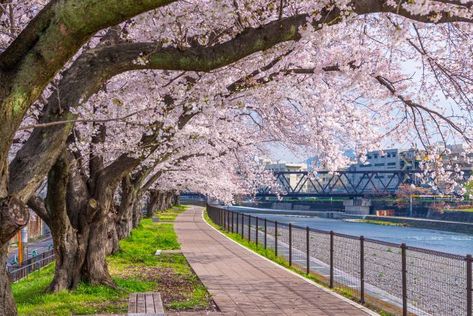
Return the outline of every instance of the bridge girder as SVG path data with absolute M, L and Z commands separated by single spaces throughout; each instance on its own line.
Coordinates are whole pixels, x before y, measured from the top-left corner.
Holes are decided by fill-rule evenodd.
M 359 171 L 343 170 L 345 171 L 331 172 L 324 171 L 319 172 L 315 175 L 307 171 L 284 171 L 274 172 L 275 177 L 283 189 L 285 197 L 345 197 L 349 198 L 356 197 L 370 197 L 391 196 L 395 195 L 398 189 L 401 184 L 414 184 L 419 185 L 421 182 L 421 176 L 423 172 L 419 170 L 401 170 Z M 271 192 L 269 187 L 265 187 L 256 195 L 261 197 L 278 195 Z M 468 171 L 463 174 L 466 179 L 472 172 Z

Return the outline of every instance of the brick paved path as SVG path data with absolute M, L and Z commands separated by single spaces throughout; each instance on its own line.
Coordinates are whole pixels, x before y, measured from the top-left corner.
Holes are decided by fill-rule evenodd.
M 208 289 L 217 305 L 223 313 L 231 315 L 336 315 L 365 315 L 371 313 L 355 304 L 342 299 L 302 279 L 236 244 L 209 226 L 201 217 L 203 208 L 192 206 L 191 209 L 178 216 L 175 227 L 183 253 L 198 276 Z

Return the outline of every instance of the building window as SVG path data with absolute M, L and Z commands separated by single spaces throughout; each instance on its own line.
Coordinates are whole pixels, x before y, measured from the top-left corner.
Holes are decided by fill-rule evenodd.
M 394 166 L 397 164 L 395 162 L 391 162 L 386 164 L 389 166 Z
M 377 159 L 378 157 L 377 153 L 376 155 L 375 153 L 374 158 Z
M 371 155 L 367 155 L 367 158 L 370 159 L 371 159 Z
M 385 164 L 383 163 L 379 163 L 375 164 L 376 167 L 385 166 Z

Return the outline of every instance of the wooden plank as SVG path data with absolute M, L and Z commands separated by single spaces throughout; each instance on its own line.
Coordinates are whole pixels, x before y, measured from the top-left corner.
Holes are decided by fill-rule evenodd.
M 158 314 L 163 314 L 164 316 L 164 309 L 163 304 L 160 293 L 153 293 L 154 302 L 155 308 L 155 312 Z
M 156 292 L 147 292 L 145 293 L 134 293 L 130 294 L 129 299 L 128 316 L 144 316 L 146 315 L 151 316 L 164 316 L 164 308 L 162 304 L 162 300 L 160 294 Z
M 152 293 L 146 293 L 144 294 L 145 306 L 145 313 L 149 314 L 154 313 L 155 313 L 155 309 L 153 297 Z
M 128 312 L 129 313 L 136 313 L 137 303 L 137 297 L 136 293 L 133 293 L 129 295 Z
M 139 313 L 145 313 L 145 311 L 146 307 L 144 298 L 142 293 L 138 293 L 137 296 L 137 305 L 136 312 Z

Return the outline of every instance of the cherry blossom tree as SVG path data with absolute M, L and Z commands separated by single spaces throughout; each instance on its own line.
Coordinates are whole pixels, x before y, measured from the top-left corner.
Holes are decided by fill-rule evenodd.
M 470 141 L 472 77 L 471 44 L 472 1 L 442 0 L 411 1 L 375 0 L 280 1 L 258 0 L 180 2 L 161 0 L 132 1 L 128 0 L 81 1 L 1 0 L 0 5 L 1 48 L 0 63 L 0 255 L 0 315 L 13 315 L 15 311 L 4 268 L 7 242 L 28 220 L 26 204 L 49 172 L 50 191 L 65 194 L 67 188 L 61 176 L 62 165 L 72 155 L 71 166 L 83 167 L 73 153 L 65 150 L 71 133 L 80 122 L 74 123 L 79 114 L 72 109 L 85 106 L 92 96 L 96 97 L 110 79 L 120 75 L 123 82 L 136 79 L 131 71 L 149 71 L 158 78 L 134 92 L 136 98 L 144 97 L 152 85 L 162 90 L 161 99 L 165 100 L 168 81 L 161 80 L 168 75 L 177 78 L 198 76 L 200 82 L 194 87 L 188 104 L 205 105 L 203 117 L 212 109 L 236 108 L 257 126 L 263 125 L 275 139 L 298 140 L 297 133 L 304 135 L 299 141 L 310 142 L 326 167 L 332 170 L 344 162 L 343 149 L 351 147 L 362 153 L 388 138 L 393 141 L 424 144 L 428 148 L 433 138 L 444 141 L 459 138 Z M 118 183 L 151 155 L 148 149 L 136 155 L 111 150 L 107 156 L 92 154 L 88 165 L 100 165 L 75 177 L 87 177 L 91 186 L 97 188 L 104 184 L 102 192 L 85 193 L 82 186 L 73 188 L 95 214 L 108 214 L 110 200 Z M 147 103 L 119 98 L 114 102 L 128 107 L 148 124 L 144 113 L 130 107 Z M 27 129 L 26 115 L 35 116 L 35 108 L 42 113 L 35 130 Z M 115 26 L 119 28 L 121 41 L 103 39 Z M 133 142 L 143 148 L 161 146 L 148 144 L 146 135 L 135 132 L 143 138 Z M 98 133 L 90 136 L 93 147 L 101 147 L 102 142 Z M 278 133 L 287 125 L 302 122 L 291 132 Z M 27 139 L 12 152 L 16 139 Z M 120 169 L 112 169 L 114 161 L 120 161 Z M 153 135 L 158 139 L 166 143 L 165 135 Z M 19 135 L 22 122 L 27 134 Z M 171 99 L 183 99 L 174 94 Z

